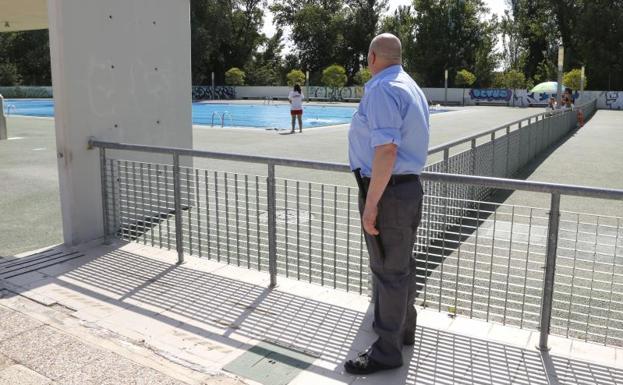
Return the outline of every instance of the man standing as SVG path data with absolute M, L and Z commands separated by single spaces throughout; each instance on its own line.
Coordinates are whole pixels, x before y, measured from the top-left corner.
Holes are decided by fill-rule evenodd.
M 421 218 L 423 192 L 419 177 L 426 161 L 429 138 L 429 115 L 427 99 L 419 87 L 401 67 L 401 41 L 395 36 L 387 33 L 376 36 L 370 44 L 367 60 L 373 78 L 366 84 L 364 95 L 354 116 L 349 131 L 349 156 L 351 168 L 357 177 L 360 190 L 359 205 L 374 283 L 374 329 L 378 336 L 376 342 L 365 352 L 344 364 L 345 370 L 353 374 L 368 374 L 387 369 L 397 368 L 403 364 L 402 346 L 414 344 L 417 313 L 414 306 L 416 292 L 414 246 L 416 231 Z

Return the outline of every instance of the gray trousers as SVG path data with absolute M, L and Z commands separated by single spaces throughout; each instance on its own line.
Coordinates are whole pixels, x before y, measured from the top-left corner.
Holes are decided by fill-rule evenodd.
M 374 291 L 374 321 L 373 328 L 379 337 L 368 352 L 373 359 L 387 365 L 399 365 L 403 363 L 402 352 L 404 336 L 415 331 L 417 314 L 414 305 L 416 293 L 416 263 L 413 249 L 417 228 L 420 224 L 423 195 L 420 179 L 398 184 L 389 183 L 386 188 L 379 202 L 376 224 L 379 234 L 376 238 L 364 232 L 370 259 L 370 266 L 373 277 Z M 364 202 L 360 194 L 359 207 L 360 213 L 363 214 Z

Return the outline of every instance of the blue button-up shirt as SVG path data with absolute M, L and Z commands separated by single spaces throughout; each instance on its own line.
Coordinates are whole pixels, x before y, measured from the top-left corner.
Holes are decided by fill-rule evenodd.
M 364 95 L 352 120 L 348 135 L 349 141 L 349 155 L 350 165 L 352 170 L 360 168 L 363 176 L 370 177 L 375 147 L 386 144 L 392 143 L 398 146 L 397 157 L 392 174 L 420 174 L 426 163 L 429 139 L 429 113 L 427 100 L 423 92 L 411 77 L 404 71 L 400 65 L 393 65 L 376 74 L 365 86 Z

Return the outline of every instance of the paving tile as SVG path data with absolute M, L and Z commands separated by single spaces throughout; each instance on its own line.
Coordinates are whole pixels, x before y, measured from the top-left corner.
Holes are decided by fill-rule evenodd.
M 38 327 L 42 325 L 42 323 L 32 318 L 15 311 L 9 309 L 0 305 L 0 341 L 4 341 L 14 336 L 24 332 Z
M 53 383 L 50 380 L 22 365 L 13 365 L 0 371 L 0 385 L 49 385 Z
M 0 371 L 5 368 L 14 364 L 14 361 L 9 358 L 1 353 L 0 354 Z
M 526 348 L 534 332 L 529 330 L 522 329 L 518 329 L 513 327 L 505 326 L 497 324 L 493 324 L 487 336 L 488 339 L 498 342 L 512 345 L 514 346 Z
M 69 339 L 62 343 L 39 351 L 39 355 L 28 362 L 28 366 L 49 378 L 57 380 L 69 373 L 75 372 L 95 361 L 102 358 L 106 355 L 106 351 L 101 349 L 97 349 L 73 339 Z

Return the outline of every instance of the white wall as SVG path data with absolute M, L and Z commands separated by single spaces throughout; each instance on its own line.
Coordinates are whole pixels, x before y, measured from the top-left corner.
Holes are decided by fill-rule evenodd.
M 132 143 L 185 147 L 192 148 L 191 109 L 190 31 L 189 0 L 48 0 L 48 8 L 58 161 L 64 236 L 66 244 L 76 244 L 103 236 L 100 179 L 98 150 L 87 150 L 87 139 L 92 136 L 104 140 Z

